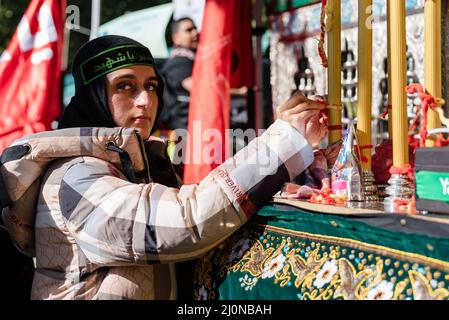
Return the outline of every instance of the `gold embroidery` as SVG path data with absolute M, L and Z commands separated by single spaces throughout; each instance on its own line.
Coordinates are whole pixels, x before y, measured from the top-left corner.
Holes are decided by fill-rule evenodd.
M 271 255 L 274 250 L 275 249 L 271 247 L 266 250 L 263 249 L 263 245 L 257 240 L 251 248 L 250 251 L 245 254 L 242 260 L 248 260 L 241 268 L 241 272 L 248 271 L 252 275 L 258 277 L 262 274 L 264 265 L 264 263 Z
M 369 285 L 367 285 L 367 287 L 360 290 L 360 295 L 361 299 L 366 299 L 368 295 L 369 290 L 370 291 L 380 283 L 383 279 L 383 275 L 382 273 L 384 261 L 380 260 L 376 262 L 376 268 L 372 275 L 370 277 Z
M 317 249 L 310 253 L 306 261 L 298 255 L 294 255 L 294 250 L 292 250 L 287 254 L 288 260 L 291 266 L 292 272 L 296 277 L 294 285 L 298 288 L 304 280 L 310 275 L 318 270 L 324 263 L 327 259 L 327 253 L 321 259 L 317 259 L 318 249 Z M 312 279 L 306 284 L 310 285 Z
M 212 271 L 211 255 L 214 253 L 212 251 L 207 254 L 207 258 L 203 260 L 201 264 L 200 263 L 196 271 L 196 275 L 198 276 L 202 276 L 202 282 L 205 286 L 207 289 L 211 289 L 211 278 L 210 274 Z
M 429 280 L 424 277 L 423 275 L 416 271 L 410 270 L 409 275 L 411 282 L 414 298 L 420 300 L 441 300 L 445 299 L 449 297 L 449 291 L 443 288 L 439 288 L 435 290 L 432 289 L 429 283 Z
M 393 300 L 397 300 L 401 299 L 401 295 L 403 297 L 402 291 L 403 292 L 408 283 L 409 282 L 405 280 L 397 283 L 394 291 Z
M 341 297 L 346 300 L 357 300 L 361 299 L 358 293 L 362 284 L 373 274 L 373 271 L 369 269 L 366 269 L 356 274 L 356 270 L 348 260 L 342 257 L 338 262 L 339 267 L 340 283 L 339 287 L 335 291 L 334 298 L 338 298 Z
M 342 238 L 331 236 L 320 235 L 297 231 L 266 225 L 255 223 L 251 224 L 262 227 L 266 230 L 275 232 L 286 235 L 310 240 L 314 239 L 317 241 L 323 241 L 329 243 L 337 244 L 362 250 L 369 252 L 373 252 L 380 255 L 387 255 L 392 258 L 401 260 L 406 259 L 411 261 L 428 265 L 433 268 L 439 269 L 449 273 L 449 262 L 427 257 L 422 255 L 398 250 L 378 245 L 375 245 L 347 238 Z
M 391 255 L 386 257 L 376 256 L 369 252 L 364 253 L 349 249 L 344 249 L 334 244 L 327 246 L 326 239 L 314 237 L 315 242 L 308 244 L 303 241 L 294 240 L 281 236 L 277 237 L 266 234 L 257 240 L 250 240 L 250 235 L 246 234 L 248 240 L 249 248 L 239 261 L 233 252 L 231 256 L 224 245 L 221 255 L 207 254 L 196 272 L 202 276 L 197 278 L 209 293 L 209 298 L 215 296 L 211 278 L 213 265 L 218 265 L 220 278 L 235 272 L 247 272 L 253 276 L 245 275 L 239 280 L 247 291 L 256 285 L 262 285 L 259 280 L 268 281 L 278 287 L 294 286 L 297 290 L 299 299 L 325 300 L 342 298 L 346 300 L 379 299 L 391 299 L 395 300 L 408 298 L 421 299 L 449 299 L 449 291 L 442 287 L 444 282 L 436 283 L 438 278 L 448 281 L 449 277 L 441 272 L 441 265 L 447 262 L 438 262 L 440 270 L 432 270 L 429 266 L 408 260 L 407 263 L 403 260 L 412 256 L 418 260 L 427 260 L 418 255 L 397 251 L 403 262 L 396 261 Z M 343 252 L 348 254 L 349 259 L 339 256 Z M 367 259 L 376 264 L 366 266 Z M 398 281 L 398 277 L 404 277 L 402 281 Z M 392 249 L 385 248 L 382 253 Z M 415 270 L 421 270 L 425 275 Z M 326 248 L 331 252 L 325 252 Z

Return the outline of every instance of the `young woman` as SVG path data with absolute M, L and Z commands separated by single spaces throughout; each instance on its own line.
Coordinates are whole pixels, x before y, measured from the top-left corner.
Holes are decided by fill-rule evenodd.
M 277 120 L 263 135 L 255 139 L 245 148 L 217 168 L 197 185 L 185 185 L 179 188 L 170 167 L 163 160 L 163 152 L 154 152 L 148 140 L 163 107 L 162 100 L 164 83 L 157 70 L 149 50 L 132 39 L 116 36 L 106 36 L 92 40 L 81 48 L 74 59 L 73 70 L 76 86 L 76 94 L 62 116 L 59 128 L 75 128 L 52 131 L 45 139 L 45 145 L 55 150 L 64 148 L 76 156 L 56 159 L 46 170 L 40 188 L 36 213 L 35 233 L 36 269 L 32 290 L 32 299 L 175 299 L 177 290 L 173 264 L 200 256 L 221 242 L 250 218 L 283 184 L 298 175 L 312 163 L 313 157 L 312 147 L 317 145 L 326 133 L 326 128 L 319 122 L 321 105 L 308 100 L 303 95 L 296 95 L 277 109 Z M 89 137 L 93 145 L 84 143 L 84 137 Z M 118 154 L 120 162 L 110 160 Z

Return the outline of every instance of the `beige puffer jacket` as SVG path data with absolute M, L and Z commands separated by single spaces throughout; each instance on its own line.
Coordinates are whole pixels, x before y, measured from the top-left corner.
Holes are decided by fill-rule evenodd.
M 37 266 L 32 291 L 32 299 L 176 299 L 176 287 L 172 264 L 200 256 L 224 240 L 244 223 L 287 181 L 291 180 L 311 164 L 314 155 L 303 136 L 285 122 L 277 120 L 265 133 L 213 171 L 197 185 L 185 185 L 178 189 L 151 182 L 146 157 L 142 149 L 142 141 L 133 129 L 115 128 L 75 128 L 36 134 L 17 141 L 14 145 L 28 143 L 31 147 L 30 152 L 19 160 L 8 162 L 1 169 L 14 203 L 2 216 L 19 247 L 30 256 L 35 254 Z

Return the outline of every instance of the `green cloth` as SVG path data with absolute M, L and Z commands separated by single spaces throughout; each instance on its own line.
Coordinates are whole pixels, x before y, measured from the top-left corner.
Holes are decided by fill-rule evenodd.
M 449 238 L 446 239 L 414 234 L 395 232 L 372 226 L 362 222 L 351 220 L 341 216 L 313 213 L 302 210 L 281 210 L 267 205 L 258 212 L 258 217 L 265 217 L 269 218 L 268 225 L 287 229 L 315 234 L 320 234 L 342 238 L 347 238 L 360 241 L 364 243 L 383 246 L 401 251 L 410 252 L 449 262 Z
M 292 300 L 307 299 L 449 299 L 449 239 L 434 238 L 429 236 L 394 232 L 371 226 L 365 223 L 337 216 L 312 213 L 299 210 L 281 210 L 267 205 L 251 221 L 241 228 L 220 246 L 206 255 L 197 266 L 195 278 L 195 294 L 197 298 L 218 299 L 260 299 L 264 300 L 287 299 Z

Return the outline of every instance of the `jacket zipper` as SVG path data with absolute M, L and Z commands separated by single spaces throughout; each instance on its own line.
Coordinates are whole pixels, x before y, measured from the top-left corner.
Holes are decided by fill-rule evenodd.
M 138 134 L 138 132 L 134 130 L 134 134 L 135 134 L 138 141 L 141 154 L 142 155 L 145 169 L 144 170 L 146 171 L 146 175 L 145 182 L 148 183 L 149 183 L 151 178 L 150 176 L 148 160 L 146 154 L 144 144 L 142 137 Z

